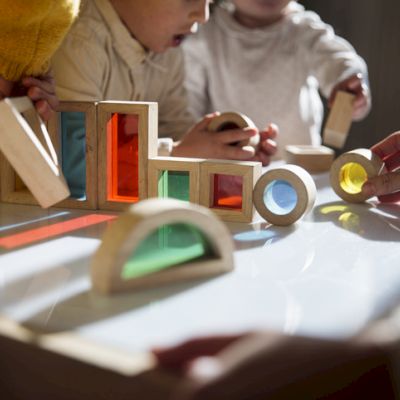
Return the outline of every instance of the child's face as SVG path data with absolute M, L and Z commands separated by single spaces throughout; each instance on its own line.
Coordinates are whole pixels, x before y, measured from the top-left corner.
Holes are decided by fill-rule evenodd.
M 198 23 L 205 23 L 209 17 L 209 5 L 213 0 L 110 0 L 122 20 L 131 33 L 145 48 L 157 53 L 165 52 L 169 47 L 174 47 L 179 46 L 185 36 L 196 31 Z
M 291 0 L 232 0 L 235 6 L 235 17 L 246 26 L 251 27 L 258 27 L 267 26 L 281 19 L 285 14 L 286 8 Z

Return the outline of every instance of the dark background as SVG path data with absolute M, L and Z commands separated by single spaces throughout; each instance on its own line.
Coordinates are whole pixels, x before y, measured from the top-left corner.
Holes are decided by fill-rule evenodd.
M 369 147 L 393 131 L 400 130 L 400 0 L 299 0 L 305 7 L 318 13 L 323 21 L 333 26 L 337 34 L 348 40 L 367 63 L 369 70 L 369 76 L 372 95 L 372 110 L 368 117 L 362 121 L 353 124 L 347 141 L 344 150 L 349 150 L 359 147 Z

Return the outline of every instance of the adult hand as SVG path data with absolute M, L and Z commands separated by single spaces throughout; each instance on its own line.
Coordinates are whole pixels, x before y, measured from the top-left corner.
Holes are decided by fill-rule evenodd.
M 400 201 L 400 131 L 397 131 L 370 148 L 376 154 L 384 161 L 387 172 L 384 173 L 365 182 L 362 188 L 362 192 L 370 197 L 376 195 L 381 202 L 396 202 Z
M 353 94 L 356 96 L 353 105 L 354 109 L 353 114 L 353 120 L 357 121 L 362 119 L 369 113 L 371 106 L 371 101 L 370 92 L 369 88 L 364 79 L 361 73 L 352 76 L 339 83 L 333 88 L 332 92 L 328 101 L 328 107 L 331 108 L 335 99 L 337 91 L 345 91 Z

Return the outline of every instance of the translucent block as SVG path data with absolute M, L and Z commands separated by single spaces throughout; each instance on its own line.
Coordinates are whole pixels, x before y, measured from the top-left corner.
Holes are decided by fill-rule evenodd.
M 365 170 L 360 164 L 356 163 L 348 163 L 343 165 L 340 171 L 339 180 L 340 178 L 340 185 L 342 189 L 346 192 L 350 194 L 356 194 L 361 192 L 363 184 L 368 178 L 367 172 Z
M 211 181 L 213 185 L 213 208 L 219 208 L 241 210 L 242 208 L 243 184 L 243 179 L 241 176 L 237 176 L 220 174 L 214 174 Z
M 159 197 L 166 198 L 173 198 L 185 201 L 189 201 L 189 187 L 190 183 L 189 172 L 181 171 L 171 171 L 165 170 L 160 173 L 158 183 L 158 191 Z
M 64 175 L 71 193 L 71 197 L 77 199 L 82 200 L 86 200 L 86 138 L 85 117 L 85 113 L 81 112 L 60 112 L 60 118 L 62 153 L 61 157 L 62 169 Z
M 298 199 L 296 191 L 290 183 L 284 180 L 274 180 L 267 185 L 264 191 L 263 197 L 265 206 L 273 213 L 277 215 L 284 215 L 288 214 L 293 211 L 296 206 Z
M 193 225 L 181 224 L 170 224 L 160 227 L 147 237 L 136 249 L 128 261 L 122 269 L 121 278 L 126 280 L 135 278 L 156 272 L 164 269 L 193 261 L 206 260 L 215 257 L 208 239 Z
M 112 201 L 127 202 L 137 202 L 139 198 L 139 160 L 138 151 L 139 147 L 138 132 L 138 126 L 139 120 L 138 115 L 131 115 L 114 113 L 107 125 L 107 179 L 108 183 L 107 190 L 107 199 Z

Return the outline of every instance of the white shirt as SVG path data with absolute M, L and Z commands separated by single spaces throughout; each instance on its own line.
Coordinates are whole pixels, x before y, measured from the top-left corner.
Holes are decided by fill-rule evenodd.
M 209 22 L 200 28 L 199 33 L 186 40 L 184 46 L 187 75 L 186 85 L 188 90 L 191 111 L 196 118 L 213 111 L 235 111 L 245 113 L 261 129 L 271 122 L 277 123 L 280 129 L 278 157 L 282 155 L 285 144 L 320 144 L 320 132 L 323 115 L 323 108 L 318 89 L 328 98 L 335 84 L 360 71 L 367 80 L 367 67 L 348 42 L 335 35 L 331 27 L 320 20 L 319 16 L 306 10 L 294 1 L 288 5 L 290 11 L 282 20 L 268 27 L 257 29 L 250 29 L 242 26 L 232 17 L 232 11 L 222 7 L 217 7 Z

